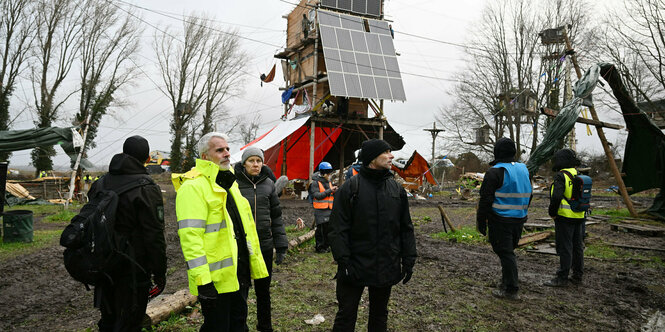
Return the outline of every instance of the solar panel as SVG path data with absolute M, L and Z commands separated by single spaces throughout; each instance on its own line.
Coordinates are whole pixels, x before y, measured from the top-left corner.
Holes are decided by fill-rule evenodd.
M 331 95 L 358 98 L 375 98 L 397 100 L 406 100 L 405 94 L 393 41 L 389 33 L 387 22 L 375 20 L 369 20 L 370 32 L 364 31 L 365 24 L 360 17 L 323 10 L 318 10 L 319 28 Z
M 322 8 L 323 7 L 339 10 L 356 13 L 362 15 L 367 15 L 377 17 L 381 16 L 381 0 L 322 0 L 320 4 Z

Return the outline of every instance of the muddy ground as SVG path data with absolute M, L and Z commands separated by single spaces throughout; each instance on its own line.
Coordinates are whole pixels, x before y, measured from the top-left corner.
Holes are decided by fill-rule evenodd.
M 522 301 L 508 302 L 493 298 L 490 294 L 500 277 L 499 263 L 488 244 L 472 244 L 456 243 L 434 238 L 430 234 L 440 232 L 442 228 L 436 204 L 443 203 L 455 225 L 473 225 L 475 221 L 474 203 L 461 201 L 454 198 L 441 198 L 430 201 L 412 201 L 411 210 L 416 229 L 419 256 L 413 279 L 408 285 L 394 287 L 391 302 L 390 322 L 403 320 L 407 330 L 418 331 L 466 330 L 475 321 L 484 322 L 481 326 L 490 326 L 489 330 L 528 330 L 631 331 L 640 330 L 657 311 L 665 312 L 665 281 L 663 263 L 665 251 L 655 252 L 634 251 L 641 255 L 658 255 L 662 264 L 651 264 L 639 259 L 595 259 L 587 258 L 584 285 L 559 289 L 545 288 L 542 283 L 552 276 L 558 263 L 557 256 L 518 251 Z M 55 244 L 31 254 L 0 261 L 0 331 L 79 331 L 95 327 L 100 314 L 92 306 L 92 293 L 70 278 L 62 264 L 62 248 Z M 169 264 L 166 293 L 172 293 L 186 287 L 186 271 L 176 231 L 173 188 L 164 183 Z M 660 248 L 665 250 L 665 239 L 612 231 L 607 223 L 588 226 L 589 240 Z M 312 211 L 304 200 L 282 199 L 285 221 L 293 225 L 298 216 L 308 224 L 312 222 Z M 530 222 L 546 215 L 546 198 L 537 196 L 530 211 Z M 277 282 L 286 283 L 297 278 L 290 269 L 279 269 L 274 278 Z M 306 250 L 288 258 L 293 261 L 306 260 L 314 254 Z M 606 207 L 616 206 L 616 199 L 599 197 L 595 202 Z M 55 226 L 35 220 L 35 230 L 63 226 Z M 328 318 L 334 314 L 334 298 L 328 309 Z M 300 330 L 286 326 L 277 326 L 280 331 Z M 641 199 L 642 204 L 649 204 L 651 199 Z M 324 287 L 335 287 L 331 281 Z

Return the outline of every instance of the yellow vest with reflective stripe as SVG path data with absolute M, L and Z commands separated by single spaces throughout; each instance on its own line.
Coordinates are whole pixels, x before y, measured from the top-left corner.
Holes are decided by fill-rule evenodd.
M 227 293 L 239 290 L 239 283 L 237 277 L 237 269 L 238 251 L 230 215 L 226 209 L 226 201 L 230 192 L 235 200 L 245 230 L 250 262 L 250 278 L 255 279 L 268 277 L 268 272 L 260 250 L 259 239 L 249 203 L 241 194 L 236 183 L 227 191 L 220 187 L 215 181 L 219 168 L 215 163 L 197 158 L 195 168 L 184 174 L 172 174 L 172 181 L 177 192 L 176 201 L 176 210 L 180 243 L 187 266 L 190 292 L 194 295 L 198 295 L 198 286 L 213 282 L 219 293 Z
M 561 173 L 564 175 L 565 183 L 564 197 L 562 198 L 557 214 L 562 217 L 578 219 L 583 219 L 585 216 L 585 211 L 577 212 L 572 211 L 568 202 L 567 199 L 570 199 L 572 195 L 572 179 L 568 177 L 567 173 Z M 573 176 L 577 175 L 577 170 L 574 168 L 566 168 L 561 171 L 567 171 Z M 553 191 L 553 185 L 551 189 L 551 195 Z

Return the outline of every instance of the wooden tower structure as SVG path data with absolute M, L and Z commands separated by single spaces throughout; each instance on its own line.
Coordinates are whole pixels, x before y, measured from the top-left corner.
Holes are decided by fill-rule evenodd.
M 383 112 L 384 100 L 402 101 L 406 99 L 393 43 L 393 35 L 391 25 L 383 19 L 383 0 L 301 0 L 291 13 L 283 17 L 287 19 L 286 48 L 274 56 L 281 60 L 285 83 L 283 100 L 290 99 L 285 104 L 283 118 L 309 115 L 309 180 L 315 169 L 315 150 L 319 144 L 316 140 L 316 128 L 326 128 L 328 132 L 339 133 L 330 152 L 326 153 L 326 161 L 330 162 L 342 172 L 343 168 L 354 161 L 354 153 L 363 141 L 370 138 L 386 139 L 396 151 L 403 147 L 404 141 L 388 124 Z M 282 165 L 281 173 L 286 174 L 286 161 Z M 289 144 L 284 144 L 284 157 Z

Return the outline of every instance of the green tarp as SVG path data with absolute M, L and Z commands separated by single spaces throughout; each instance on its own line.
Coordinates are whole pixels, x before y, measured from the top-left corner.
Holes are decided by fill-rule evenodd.
M 0 152 L 9 152 L 35 148 L 41 146 L 60 145 L 68 156 L 75 162 L 78 152 L 73 145 L 72 128 L 66 128 L 50 127 L 48 128 L 43 128 L 23 130 L 0 131 Z M 91 168 L 95 166 L 85 159 L 81 159 L 81 165 L 85 168 Z
M 593 65 L 575 85 L 573 89 L 574 97 L 571 101 L 567 103 L 561 111 L 549 125 L 542 141 L 532 152 L 526 164 L 530 174 L 534 174 L 542 164 L 548 161 L 560 147 L 561 140 L 573 129 L 580 112 L 580 109 L 583 99 L 588 98 L 596 85 L 599 77 L 600 67 Z

